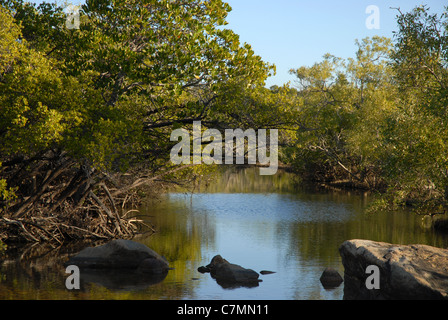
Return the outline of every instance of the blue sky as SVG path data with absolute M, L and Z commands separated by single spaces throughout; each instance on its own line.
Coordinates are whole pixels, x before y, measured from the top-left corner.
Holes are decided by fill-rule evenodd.
M 230 23 L 226 26 L 240 35 L 240 41 L 249 43 L 257 54 L 261 56 L 265 62 L 275 63 L 277 70 L 277 74 L 267 80 L 266 86 L 281 85 L 295 78 L 287 72 L 292 68 L 297 68 L 301 66 L 309 66 L 319 61 L 326 52 L 342 58 L 352 57 L 356 51 L 355 40 L 376 35 L 392 37 L 392 31 L 397 30 L 395 18 L 398 12 L 389 7 L 399 7 L 402 12 L 406 12 L 419 5 L 425 4 L 430 8 L 432 13 L 442 13 L 444 6 L 448 4 L 445 0 L 428 0 L 424 1 L 408 0 L 346 0 L 342 1 L 315 0 L 225 0 L 233 7 L 226 20 Z M 379 10 L 379 29 L 367 29 L 366 20 L 373 12 L 366 13 L 366 8 L 370 5 L 375 5 Z

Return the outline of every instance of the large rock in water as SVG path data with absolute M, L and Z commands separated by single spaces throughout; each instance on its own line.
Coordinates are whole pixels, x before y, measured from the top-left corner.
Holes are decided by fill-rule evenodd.
M 75 265 L 81 268 L 104 269 L 134 269 L 140 272 L 157 274 L 167 272 L 169 268 L 168 262 L 164 258 L 154 251 L 143 244 L 130 240 L 123 240 L 114 240 L 104 245 L 85 248 L 76 255 L 70 258 L 66 265 Z
M 424 245 L 396 245 L 388 243 L 365 240 L 350 240 L 344 242 L 339 249 L 344 267 L 344 299 L 405 299 L 409 300 L 414 299 L 424 300 L 429 299 L 448 299 L 448 250 Z M 379 281 L 380 289 L 366 289 L 366 279 L 371 275 L 365 271 L 369 265 L 375 265 L 379 268 L 380 276 Z

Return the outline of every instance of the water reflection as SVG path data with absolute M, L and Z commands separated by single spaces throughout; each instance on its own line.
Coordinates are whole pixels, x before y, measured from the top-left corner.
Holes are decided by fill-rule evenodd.
M 148 275 L 136 272 L 132 270 L 107 270 L 89 269 L 81 270 L 81 286 L 84 287 L 88 284 L 96 284 L 111 290 L 133 291 L 146 289 L 150 286 L 160 283 L 167 277 L 167 273 L 152 275 Z
M 134 279 L 117 279 L 117 275 L 105 276 L 101 279 L 86 274 L 80 291 L 67 291 L 64 284 L 67 276 L 63 264 L 66 260 L 60 251 L 54 251 L 50 254 L 38 254 L 32 259 L 27 256 L 21 259 L 20 253 L 11 253 L 0 265 L 0 299 L 269 299 L 342 299 L 344 286 L 329 290 L 324 289 L 319 280 L 324 268 L 331 267 L 343 275 L 343 269 L 338 249 L 343 240 L 360 238 L 402 244 L 418 243 L 448 248 L 448 238 L 422 227 L 421 218 L 404 211 L 391 213 L 365 214 L 365 208 L 371 200 L 369 195 L 334 191 L 310 190 L 298 184 L 290 174 L 279 171 L 275 176 L 259 176 L 257 168 L 232 168 L 218 174 L 214 180 L 195 189 L 194 193 L 180 189 L 148 201 L 141 209 L 141 217 L 157 227 L 158 233 L 148 238 L 136 239 L 166 257 L 173 269 L 169 271 L 165 278 L 147 282 Z M 260 275 L 261 282 L 255 287 L 228 288 L 219 284 L 207 274 L 198 273 L 197 268 L 208 263 L 216 254 L 221 254 L 227 260 L 258 272 L 271 269 L 275 274 Z
M 178 279 L 198 276 L 195 269 L 217 254 L 225 256 L 228 260 L 258 271 L 265 269 L 274 270 L 276 274 L 261 277 L 263 283 L 249 291 L 240 289 L 223 291 L 214 283 L 202 278 L 196 285 L 193 296 L 201 298 L 246 299 L 342 299 L 343 286 L 332 290 L 323 289 L 318 279 L 326 267 L 331 267 L 344 274 L 338 248 L 347 239 L 361 238 L 402 244 L 421 243 L 447 248 L 447 238 L 421 228 L 420 218 L 405 212 L 366 214 L 365 209 L 371 198 L 366 194 L 355 194 L 327 191 L 310 191 L 297 187 L 296 181 L 284 172 L 272 177 L 259 176 L 256 169 L 234 169 L 222 173 L 214 183 L 190 193 L 184 190 L 168 194 L 160 203 L 148 204 L 146 210 L 154 215 L 153 222 L 162 231 L 147 242 L 156 250 L 162 249 L 169 243 L 176 248 L 185 244 L 195 243 L 195 259 L 189 259 L 194 268 L 179 270 Z M 173 230 L 174 224 L 176 237 L 183 236 L 181 242 L 171 239 L 169 235 Z M 173 253 L 172 258 L 177 263 L 181 263 Z

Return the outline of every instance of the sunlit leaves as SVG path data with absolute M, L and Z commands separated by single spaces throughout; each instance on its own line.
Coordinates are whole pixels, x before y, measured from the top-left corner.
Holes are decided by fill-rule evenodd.
M 385 167 L 391 179 L 391 185 L 402 193 L 395 193 L 401 201 L 414 197 L 432 204 L 431 205 L 443 203 L 447 207 L 448 193 L 448 166 L 447 157 L 448 153 L 447 106 L 448 83 L 446 58 L 448 54 L 448 40 L 447 18 L 446 11 L 443 15 L 430 14 L 427 7 L 418 7 L 408 13 L 400 13 L 397 20 L 399 29 L 395 36 L 395 47 L 392 56 L 399 100 L 397 104 L 397 112 L 389 118 L 388 131 L 385 135 L 394 147 L 389 157 Z
M 193 119 L 223 119 L 218 113 L 227 114 L 222 97 L 231 92 L 238 94 L 239 89 L 262 85 L 273 67 L 265 63 L 257 56 L 249 45 L 240 43 L 238 35 L 224 27 L 230 6 L 221 0 L 202 1 L 198 0 L 171 1 L 165 0 L 90 0 L 80 8 L 80 30 L 66 28 L 64 9 L 54 4 L 32 5 L 19 0 L 0 0 L 1 4 L 11 12 L 2 9 L 7 19 L 2 21 L 2 28 L 11 30 L 7 35 L 1 35 L 2 53 L 0 60 L 2 78 L 0 100 L 3 110 L 0 120 L 4 131 L 0 133 L 2 153 L 11 155 L 21 153 L 28 155 L 48 149 L 56 148 L 64 150 L 82 163 L 106 170 L 124 170 L 142 160 L 149 162 L 148 166 L 159 167 L 166 164 L 166 158 L 169 153 L 169 130 Z M 14 13 L 15 21 L 10 18 Z
M 298 141 L 293 162 L 312 172 L 320 170 L 330 177 L 338 167 L 344 169 L 332 177 L 367 182 L 371 187 L 374 182 L 383 181 L 388 187 L 388 198 L 393 205 L 404 204 L 411 200 L 430 208 L 448 207 L 448 137 L 447 120 L 448 87 L 447 66 L 448 44 L 447 13 L 440 15 L 430 14 L 426 7 L 418 7 L 408 13 L 399 12 L 397 17 L 398 29 L 393 40 L 379 37 L 367 38 L 356 42 L 358 49 L 354 57 L 343 61 L 327 55 L 323 61 L 310 67 L 301 67 L 292 71 L 297 77 L 299 95 L 303 100 L 298 105 L 301 112 L 302 123 L 297 135 Z

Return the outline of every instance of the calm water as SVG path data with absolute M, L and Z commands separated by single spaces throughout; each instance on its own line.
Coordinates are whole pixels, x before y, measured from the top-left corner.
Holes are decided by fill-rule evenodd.
M 371 199 L 368 195 L 331 191 L 308 191 L 294 184 L 294 180 L 289 174 L 281 172 L 274 176 L 259 176 L 256 168 L 226 170 L 207 186 L 195 189 L 193 193 L 180 191 L 168 193 L 155 200 L 150 200 L 141 208 L 142 218 L 156 226 L 158 232 L 150 237 L 138 240 L 166 257 L 174 269 L 170 271 L 164 279 L 159 279 L 153 283 L 114 274 L 86 275 L 81 274 L 81 290 L 71 291 L 65 289 L 66 270 L 62 265 L 69 253 L 54 250 L 41 253 L 39 259 L 31 258 L 42 249 L 36 246 L 25 252 L 18 252 L 22 259 L 11 253 L 2 263 L 0 269 L 0 299 L 235 299 L 338 300 L 343 298 L 343 284 L 337 289 L 325 290 L 318 280 L 326 267 L 332 267 L 344 274 L 338 249 L 344 240 L 360 238 L 402 244 L 420 243 L 448 248 L 448 238 L 423 228 L 421 217 L 404 212 L 368 214 L 364 210 Z M 256 287 L 223 288 L 208 274 L 198 273 L 197 267 L 208 264 L 217 253 L 229 261 L 257 271 L 270 270 L 277 273 L 259 276 L 263 281 Z

